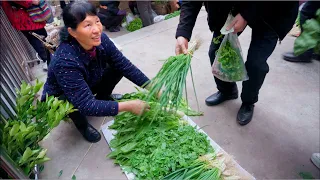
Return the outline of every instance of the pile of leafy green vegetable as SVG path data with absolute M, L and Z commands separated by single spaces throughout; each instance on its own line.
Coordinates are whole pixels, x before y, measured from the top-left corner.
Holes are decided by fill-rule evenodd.
M 174 12 L 169 14 L 165 16 L 165 20 L 168 20 L 169 19 L 180 15 L 180 11 L 176 11 Z
M 242 81 L 246 75 L 246 73 L 242 57 L 239 49 L 234 48 L 229 40 L 226 40 L 226 42 L 221 44 L 217 54 L 217 59 L 220 64 L 217 67 L 217 69 L 213 69 L 214 73 L 218 74 L 221 78 L 221 79 L 231 81 Z
M 209 142 L 206 135 L 197 131 L 195 128 L 189 125 L 184 121 L 174 112 L 161 111 L 160 113 L 156 112 L 156 104 L 151 102 L 150 105 L 151 106 L 150 111 L 145 112 L 140 119 L 137 116 L 128 112 L 121 113 L 115 117 L 114 125 L 108 127 L 117 131 L 114 138 L 110 143 L 110 145 L 113 150 L 107 157 L 115 159 L 114 163 L 122 165 L 125 171 L 134 173 L 137 179 L 158 179 L 180 168 L 186 167 L 193 163 L 200 155 L 203 155 L 214 151 Z M 157 113 L 155 118 L 155 113 Z
M 139 18 L 135 18 L 134 20 L 129 23 L 127 27 L 126 27 L 128 31 L 132 32 L 140 29 L 143 27 L 142 20 Z
M 315 53 L 320 55 L 320 9 L 318 9 L 316 13 L 316 17 L 308 20 L 303 24 L 302 23 L 303 31 L 300 35 L 295 41 L 294 46 L 294 52 L 296 56 L 300 55 L 308 50 L 313 49 Z
M 6 121 L 2 116 L 3 123 L 0 124 L 1 140 L 1 146 L 8 154 L 15 163 L 24 170 L 25 174 L 29 175 L 35 164 L 40 164 L 51 159 L 46 156 L 47 149 L 40 147 L 38 143 L 45 138 L 51 130 L 59 124 L 61 120 L 66 120 L 66 115 L 74 111 L 72 104 L 58 99 L 52 96 L 46 98 L 46 102 L 41 102 L 38 100 L 34 103 L 35 96 L 42 86 L 44 84 L 37 81 L 34 87 L 22 81 L 21 90 L 17 90 L 17 104 L 16 108 L 17 112 L 15 119 Z

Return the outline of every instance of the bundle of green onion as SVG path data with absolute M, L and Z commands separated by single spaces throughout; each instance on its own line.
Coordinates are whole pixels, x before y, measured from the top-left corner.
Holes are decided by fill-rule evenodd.
M 225 170 L 226 166 L 224 163 L 224 159 L 218 158 L 216 158 L 216 153 L 211 153 L 213 154 L 208 154 L 200 157 L 191 165 L 187 167 L 179 169 L 164 177 L 163 180 L 169 180 L 184 179 L 211 180 L 216 180 L 220 179 L 223 171 Z
M 162 92 L 158 100 L 161 109 L 177 109 L 181 103 L 183 94 L 183 89 L 186 88 L 186 77 L 189 70 L 190 69 L 192 80 L 193 81 L 191 66 L 190 65 L 193 52 L 199 47 L 201 41 L 197 40 L 190 44 L 190 48 L 189 49 L 188 54 L 181 54 L 176 56 L 172 56 L 167 59 L 158 73 L 151 81 L 149 85 L 149 95 L 144 100 L 148 102 L 154 97 L 158 95 L 158 94 L 162 89 Z

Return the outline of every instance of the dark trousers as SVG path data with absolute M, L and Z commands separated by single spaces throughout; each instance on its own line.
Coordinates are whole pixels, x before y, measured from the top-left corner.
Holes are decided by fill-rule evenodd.
M 140 17 L 142 21 L 143 25 L 143 27 L 145 27 L 153 24 L 154 23 L 153 18 L 151 5 L 151 1 L 136 1 L 137 3 L 137 7 L 140 14 Z
M 301 31 L 303 31 L 303 25 L 305 22 L 307 20 L 315 17 L 316 10 L 317 11 L 320 7 L 320 1 L 307 1 L 304 5 L 300 12 L 300 23 Z
M 114 16 L 106 15 L 102 13 L 98 13 L 98 17 L 99 17 L 101 22 L 107 29 L 117 27 L 121 25 L 123 18 L 124 20 L 125 15 L 118 15 Z
M 134 15 L 136 15 L 140 13 L 138 12 L 134 9 L 138 9 L 137 6 L 137 5 L 136 1 L 130 1 L 129 0 L 128 5 L 130 9 L 133 14 Z
M 249 80 L 243 82 L 243 87 L 241 95 L 242 102 L 246 104 L 253 104 L 258 101 L 258 97 L 259 91 L 264 81 L 265 77 L 269 70 L 269 67 L 267 63 L 267 60 L 274 50 L 275 49 L 278 38 L 277 34 L 265 24 L 261 22 L 261 23 L 255 25 L 252 29 L 251 41 L 250 46 L 248 52 L 247 60 L 245 64 L 246 68 L 249 78 Z M 235 82 L 225 82 L 215 77 L 214 78 L 217 85 L 217 89 L 222 93 L 228 95 L 232 94 L 237 92 L 237 86 Z M 209 51 L 210 60 L 212 65 L 214 61 L 216 52 L 219 48 L 220 44 L 214 44 L 212 40 Z M 212 34 L 214 38 L 220 35 L 221 32 Z
M 47 37 L 47 33 L 45 29 L 46 28 L 41 28 L 43 29 L 34 30 L 28 31 L 30 30 L 25 30 L 21 31 L 24 35 L 35 50 L 43 61 L 48 63 L 47 64 L 49 65 L 50 61 L 50 53 L 45 47 L 41 41 L 34 36 L 29 33 L 29 32 L 33 32 L 39 35 L 41 35 Z
M 102 80 L 95 86 L 91 88 L 92 93 L 96 95 L 96 99 L 101 100 L 112 100 L 110 96 L 112 92 L 115 87 L 119 82 L 122 79 L 123 75 L 119 72 L 110 67 L 108 69 L 103 76 Z M 74 112 L 70 113 L 69 116 L 72 120 L 79 131 L 82 132 L 88 127 L 88 121 L 85 115 L 81 114 L 78 110 Z M 64 100 L 67 98 L 63 95 L 58 98 Z

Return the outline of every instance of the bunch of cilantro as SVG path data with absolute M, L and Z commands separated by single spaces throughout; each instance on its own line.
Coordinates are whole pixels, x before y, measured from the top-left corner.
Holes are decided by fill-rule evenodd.
M 156 105 L 155 103 L 150 103 L 151 109 L 140 118 L 128 112 L 121 113 L 115 117 L 114 125 L 108 127 L 117 131 L 114 139 L 110 142 L 110 146 L 115 150 L 106 157 L 115 159 L 115 163 L 123 166 L 125 171 L 134 173 L 136 175 L 136 179 L 159 179 L 176 170 L 187 166 L 191 164 L 200 156 L 214 151 L 209 142 L 206 135 L 197 131 L 195 128 L 189 125 L 174 113 L 170 113 L 165 111 L 159 112 L 155 112 L 152 107 Z M 158 114 L 155 118 L 154 114 Z

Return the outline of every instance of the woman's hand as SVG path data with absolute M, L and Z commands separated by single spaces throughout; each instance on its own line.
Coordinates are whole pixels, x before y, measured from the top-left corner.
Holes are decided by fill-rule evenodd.
M 150 107 L 146 102 L 139 100 L 130 100 L 132 101 L 120 102 L 119 103 L 119 112 L 121 112 L 125 111 L 130 112 L 137 115 L 141 115 L 143 114 L 145 110 L 149 110 L 150 108 Z

